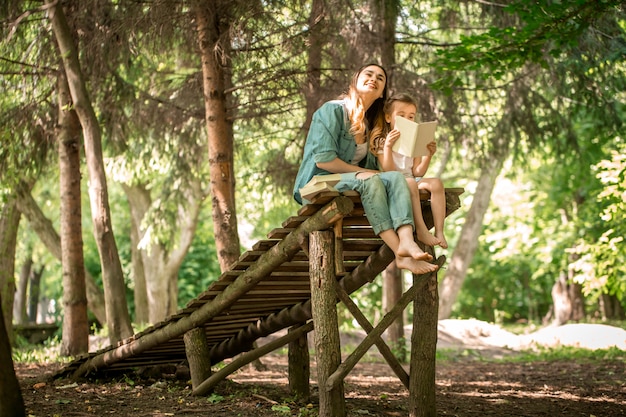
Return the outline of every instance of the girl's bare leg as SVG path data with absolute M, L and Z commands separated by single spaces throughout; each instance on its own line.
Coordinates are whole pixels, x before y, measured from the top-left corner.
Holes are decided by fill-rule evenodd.
M 417 184 L 419 188 L 428 190 L 431 194 L 431 208 L 433 216 L 433 220 L 435 229 L 435 236 L 439 241 L 439 246 L 443 248 L 448 248 L 448 245 L 444 235 L 444 226 L 446 207 L 445 191 L 442 182 L 437 178 L 424 178 L 419 182 Z
M 428 246 L 432 246 L 441 245 L 441 241 L 438 237 L 431 234 L 425 224 L 421 208 L 421 200 L 420 200 L 418 184 L 413 178 L 407 178 L 407 181 L 411 195 L 411 201 L 413 210 L 413 214 L 416 232 L 418 240 Z
M 413 239 L 413 229 L 411 225 L 403 225 L 396 231 L 389 229 L 380 233 L 380 237 L 390 248 L 396 256 L 396 263 L 399 269 L 406 269 L 415 274 L 423 274 L 436 271 L 439 267 L 426 261 L 432 260 L 432 256 L 422 251 L 421 249 Z

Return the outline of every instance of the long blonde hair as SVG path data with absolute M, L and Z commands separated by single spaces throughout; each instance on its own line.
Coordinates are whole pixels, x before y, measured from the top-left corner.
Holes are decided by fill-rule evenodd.
M 404 93 L 395 94 L 385 101 L 383 108 L 383 122 L 380 127 L 376 126 L 371 132 L 369 148 L 372 153 L 376 155 L 379 150 L 383 147 L 387 135 L 391 129 L 390 124 L 384 120 L 384 115 L 390 114 L 395 103 L 399 102 L 413 105 L 417 108 L 417 102 L 411 95 Z
M 354 74 L 347 93 L 342 96 L 346 101 L 346 105 L 348 112 L 348 117 L 350 121 L 350 132 L 352 135 L 365 134 L 368 129 L 375 130 L 382 127 L 385 124 L 383 107 L 388 95 L 387 82 L 387 73 L 383 67 L 378 64 L 372 63 L 361 66 Z M 357 80 L 362 71 L 369 66 L 375 66 L 381 69 L 385 75 L 385 84 L 382 96 L 374 101 L 370 107 L 365 111 L 361 98 L 357 95 Z

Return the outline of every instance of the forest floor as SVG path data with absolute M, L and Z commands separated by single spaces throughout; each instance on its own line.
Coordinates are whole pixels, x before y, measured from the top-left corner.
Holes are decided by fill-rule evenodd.
M 439 324 L 438 352 L 444 356 L 436 365 L 436 406 L 438 416 L 476 417 L 481 416 L 568 416 L 603 417 L 626 416 L 626 330 L 610 326 L 577 324 L 543 329 L 530 335 L 514 335 L 487 323 L 471 320 L 445 320 Z M 49 377 L 63 365 L 55 363 L 45 364 L 16 363 L 16 370 L 21 384 L 28 417 L 97 416 L 205 416 L 220 417 L 243 416 L 317 416 L 317 397 L 314 356 L 311 370 L 312 394 L 309 402 L 297 402 L 289 392 L 287 376 L 287 356 L 285 352 L 269 354 L 261 359 L 266 370 L 256 370 L 251 365 L 241 369 L 217 386 L 214 393 L 206 397 L 192 397 L 188 378 L 169 374 L 151 378 L 125 375 L 110 379 L 73 381 Z M 345 379 L 344 389 L 348 416 L 408 416 L 408 392 L 373 347 Z M 592 349 L 610 349 L 607 358 L 530 361 L 501 359 L 505 357 L 520 356 L 522 351 L 533 346 L 550 347 L 561 344 Z M 342 342 L 343 350 L 361 336 L 345 336 Z

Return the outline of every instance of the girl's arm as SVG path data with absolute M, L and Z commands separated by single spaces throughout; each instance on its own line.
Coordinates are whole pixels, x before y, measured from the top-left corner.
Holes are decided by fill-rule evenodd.
M 419 157 L 414 158 L 413 166 L 412 170 L 413 176 L 418 177 L 424 177 L 430 164 L 432 157 L 437 150 L 435 141 L 428 143 L 427 147 L 430 153 L 431 154 L 427 156 Z
M 392 148 L 394 143 L 400 138 L 400 133 L 396 128 L 388 133 L 384 143 L 383 150 L 383 154 L 376 154 L 382 171 L 392 171 L 397 170 L 395 163 L 393 159 L 393 152 Z

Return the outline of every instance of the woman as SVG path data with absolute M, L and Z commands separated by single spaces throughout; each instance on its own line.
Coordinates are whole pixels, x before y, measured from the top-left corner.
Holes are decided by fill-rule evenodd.
M 294 197 L 299 203 L 303 203 L 299 191 L 313 176 L 334 173 L 342 173 L 342 180 L 334 186 L 339 191 L 354 190 L 360 193 L 362 204 L 373 230 L 394 251 L 397 266 L 417 274 L 422 274 L 434 271 L 439 267 L 428 262 L 432 257 L 422 251 L 413 238 L 414 227 L 410 193 L 403 175 L 398 171 L 380 172 L 377 168 L 376 156 L 369 152 L 368 133 L 375 126 L 382 127 L 384 120 L 383 106 L 387 98 L 386 72 L 380 65 L 369 64 L 362 67 L 354 74 L 348 91 L 341 100 L 333 100 L 322 105 L 314 114 L 305 145 L 303 160 L 295 182 Z

